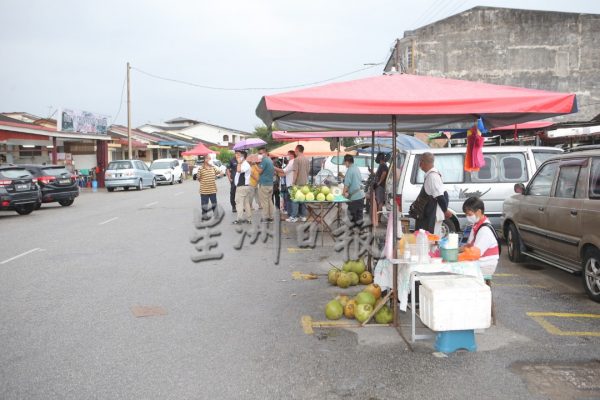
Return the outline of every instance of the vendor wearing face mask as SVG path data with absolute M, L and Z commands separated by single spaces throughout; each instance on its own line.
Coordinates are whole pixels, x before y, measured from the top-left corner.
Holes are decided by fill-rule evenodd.
M 499 258 L 499 249 L 497 237 L 494 229 L 489 220 L 484 214 L 484 203 L 479 197 L 470 197 L 463 203 L 463 212 L 465 213 L 468 223 L 473 225 L 468 241 L 464 248 L 469 247 L 476 247 L 480 250 L 481 256 L 479 260 L 481 266 L 482 272 L 485 277 L 491 277 L 496 269 Z

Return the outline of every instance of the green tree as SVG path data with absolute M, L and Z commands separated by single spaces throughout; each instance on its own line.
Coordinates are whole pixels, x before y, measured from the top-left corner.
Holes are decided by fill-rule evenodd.
M 271 130 L 267 127 L 263 125 L 260 125 L 255 127 L 253 135 L 265 141 L 267 144 L 266 146 L 268 151 L 280 146 L 284 143 L 273 140 Z
M 225 148 L 221 148 L 214 146 L 209 148 L 217 153 L 216 155 L 218 160 L 222 162 L 224 164 L 228 163 L 231 158 L 233 157 L 234 153 L 234 152 L 230 150 Z

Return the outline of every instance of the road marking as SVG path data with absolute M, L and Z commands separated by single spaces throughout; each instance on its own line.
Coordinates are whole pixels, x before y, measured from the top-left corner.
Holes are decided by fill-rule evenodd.
M 499 283 L 493 282 L 492 286 L 493 285 L 495 287 L 517 287 L 536 288 L 540 288 L 545 289 L 546 287 L 547 286 L 539 285 L 521 284 Z
M 516 274 L 504 273 L 496 273 L 498 274 L 494 274 L 493 277 L 509 277 L 520 276 Z
M 307 248 L 296 248 L 288 247 L 287 250 L 290 253 L 298 253 L 307 251 L 311 251 L 313 249 Z
M 304 333 L 309 335 L 314 333 L 313 329 L 312 328 L 312 318 L 309 316 L 302 316 L 301 319 L 301 323 Z
M 111 218 L 105 221 L 99 223 L 98 225 L 103 225 L 111 222 L 117 219 L 118 219 L 118 217 L 115 217 Z
M 178 196 L 184 194 L 183 190 L 182 192 L 178 192 L 174 194 L 174 196 Z
M 145 205 L 144 207 L 150 207 L 159 203 L 158 201 L 154 201 L 156 202 L 152 202 Z
M 295 280 L 311 280 L 318 279 L 318 278 L 317 274 L 311 273 L 302 273 L 298 271 L 293 271 L 292 274 L 292 278 Z
M 35 248 L 25 252 L 0 262 L 0 265 L 5 264 L 9 262 L 19 258 L 37 251 L 38 251 L 42 250 L 39 248 Z
M 565 313 L 547 312 L 527 312 L 527 315 L 530 317 L 546 330 L 549 334 L 560 336 L 581 336 L 600 337 L 600 331 L 564 331 L 559 328 L 547 320 L 546 317 L 563 318 L 585 318 L 600 319 L 600 314 Z

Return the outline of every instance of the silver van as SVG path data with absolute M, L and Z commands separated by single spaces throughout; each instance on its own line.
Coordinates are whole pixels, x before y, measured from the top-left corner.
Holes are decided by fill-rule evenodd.
M 519 183 L 526 184 L 545 160 L 562 153 L 561 149 L 549 147 L 511 146 L 483 147 L 483 155 L 486 163 L 485 167 L 476 172 L 465 172 L 464 165 L 466 147 L 438 148 L 400 151 L 397 157 L 397 163 L 400 167 L 397 171 L 398 181 L 395 202 L 400 205 L 400 212 L 407 216 L 409 208 L 416 198 L 423 184 L 424 174 L 419 168 L 419 159 L 424 152 L 431 152 L 435 157 L 435 166 L 441 173 L 450 201 L 450 208 L 455 216 L 444 221 L 444 232 L 460 232 L 466 221 L 462 208 L 463 203 L 468 197 L 479 196 L 485 203 L 485 213 L 496 228 L 500 230 L 503 205 L 504 200 L 514 194 L 514 184 Z M 390 172 L 386 184 L 388 199 L 387 209 L 390 213 L 393 202 L 392 176 Z M 392 164 L 390 171 L 395 170 Z

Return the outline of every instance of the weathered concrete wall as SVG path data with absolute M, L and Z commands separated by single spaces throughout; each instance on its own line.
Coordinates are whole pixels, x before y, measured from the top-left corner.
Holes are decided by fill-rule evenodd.
M 589 120 L 600 113 L 600 15 L 567 13 L 482 7 L 477 7 L 459 14 L 406 33 L 400 41 L 399 57 L 406 71 L 410 73 L 480 81 L 499 84 L 576 93 L 578 97 L 580 109 L 579 113 L 558 119 L 563 120 Z M 412 64 L 409 55 L 413 53 Z

